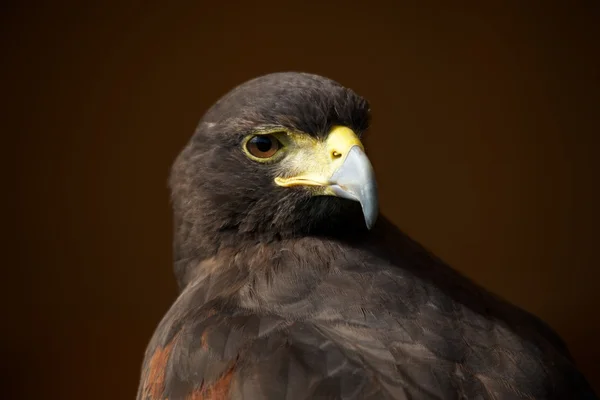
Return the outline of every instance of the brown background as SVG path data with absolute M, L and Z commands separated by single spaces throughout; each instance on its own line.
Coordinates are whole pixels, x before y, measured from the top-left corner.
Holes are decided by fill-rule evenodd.
M 451 2 L 389 5 L 372 1 L 357 3 L 220 2 L 157 2 L 1 3 L 3 151 L 8 170 L 2 196 L 13 204 L 6 209 L 7 220 L 1 340 L 3 389 L 8 398 L 134 399 L 143 351 L 155 325 L 176 296 L 171 269 L 171 220 L 166 183 L 169 167 L 203 113 L 220 95 L 247 79 L 272 71 L 301 70 L 330 76 L 369 98 L 375 118 L 368 147 L 380 181 L 382 210 L 403 229 L 473 279 L 547 320 L 568 342 L 585 375 L 600 389 L 600 297 L 597 253 L 598 225 L 598 151 L 600 83 L 597 40 L 600 11 L 597 1 L 550 3 L 517 2 L 491 6 L 450 6 Z

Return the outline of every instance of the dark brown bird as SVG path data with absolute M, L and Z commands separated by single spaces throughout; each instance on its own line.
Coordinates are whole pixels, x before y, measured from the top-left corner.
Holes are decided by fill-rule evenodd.
M 157 328 L 147 349 L 137 399 L 558 399 L 597 399 L 575 366 L 563 342 L 548 326 L 532 315 L 492 295 L 456 272 L 377 214 L 377 191 L 373 170 L 360 141 L 369 124 L 369 106 L 366 100 L 335 82 L 319 76 L 300 73 L 277 73 L 251 80 L 228 93 L 205 114 L 196 131 L 174 164 L 171 180 L 175 222 L 175 270 L 181 293 Z

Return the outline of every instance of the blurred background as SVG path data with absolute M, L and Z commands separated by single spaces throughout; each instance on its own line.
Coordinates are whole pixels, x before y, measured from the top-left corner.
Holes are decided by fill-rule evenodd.
M 544 319 L 563 336 L 588 379 L 600 392 L 600 296 L 598 264 L 600 92 L 600 3 L 592 1 L 555 2 L 398 2 L 291 2 L 111 1 L 97 2 L 3 1 L 0 6 L 3 162 L 7 164 L 3 194 L 6 215 L 2 328 L 0 332 L 2 398 L 134 399 L 144 349 L 157 323 L 176 296 L 171 267 L 171 215 L 166 182 L 170 166 L 207 108 L 230 88 L 260 74 L 288 70 L 318 73 L 337 80 L 371 100 L 374 121 L 367 145 L 378 176 L 382 209 L 399 227 L 474 280 Z

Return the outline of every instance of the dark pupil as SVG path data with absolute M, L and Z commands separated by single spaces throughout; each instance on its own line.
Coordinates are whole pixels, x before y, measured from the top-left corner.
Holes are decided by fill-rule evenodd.
M 253 142 L 257 149 L 261 152 L 268 152 L 272 147 L 272 143 L 271 138 L 258 136 L 253 139 Z

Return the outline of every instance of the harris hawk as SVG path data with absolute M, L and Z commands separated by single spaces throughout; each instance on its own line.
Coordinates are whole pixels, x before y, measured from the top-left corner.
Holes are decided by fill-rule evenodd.
M 576 367 L 562 339 L 540 319 L 484 290 L 431 254 L 378 213 L 377 187 L 372 167 L 361 141 L 370 121 L 369 102 L 351 90 L 325 77 L 304 73 L 274 73 L 248 81 L 229 92 L 206 112 L 193 136 L 173 164 L 170 181 L 174 214 L 174 269 L 181 293 L 157 327 L 146 351 L 137 400 L 180 399 L 287 399 L 596 399 L 588 383 Z

